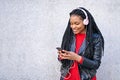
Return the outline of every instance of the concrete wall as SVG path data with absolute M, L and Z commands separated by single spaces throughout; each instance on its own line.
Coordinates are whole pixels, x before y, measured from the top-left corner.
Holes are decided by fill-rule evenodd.
M 60 64 L 57 60 L 56 46 L 60 46 L 61 41 L 63 33 L 67 25 L 67 24 L 69 17 L 69 12 L 73 9 L 77 7 L 82 6 L 86 8 L 91 12 L 95 19 L 95 20 L 104 36 L 105 40 L 105 53 L 102 59 L 102 63 L 98 71 L 97 76 L 98 80 L 120 80 L 120 63 L 119 59 L 120 41 L 119 39 L 120 35 L 119 26 L 120 18 L 119 14 L 120 10 L 120 0 L 66 0 L 0 0 L 0 80 L 59 80 L 60 73 L 59 72 Z

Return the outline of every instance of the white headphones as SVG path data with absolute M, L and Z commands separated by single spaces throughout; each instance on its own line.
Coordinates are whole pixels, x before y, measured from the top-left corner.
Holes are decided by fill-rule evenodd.
M 88 25 L 89 24 L 89 20 L 87 14 L 85 10 L 81 8 L 76 8 L 82 11 L 84 12 L 82 13 L 84 13 L 86 17 L 83 21 L 84 26 L 85 25 Z

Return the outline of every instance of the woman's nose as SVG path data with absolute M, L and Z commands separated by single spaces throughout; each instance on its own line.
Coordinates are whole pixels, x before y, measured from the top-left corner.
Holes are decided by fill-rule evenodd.
M 76 26 L 74 25 L 70 26 L 74 29 Z

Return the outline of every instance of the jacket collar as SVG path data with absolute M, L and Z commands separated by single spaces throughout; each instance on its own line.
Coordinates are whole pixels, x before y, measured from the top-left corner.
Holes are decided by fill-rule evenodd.
M 86 39 L 84 39 L 82 44 L 78 52 L 78 54 L 80 54 L 85 50 L 86 46 Z M 72 45 L 71 43 L 70 51 L 75 52 L 75 50 L 76 44 L 75 46 L 76 42 L 75 36 L 73 36 Z

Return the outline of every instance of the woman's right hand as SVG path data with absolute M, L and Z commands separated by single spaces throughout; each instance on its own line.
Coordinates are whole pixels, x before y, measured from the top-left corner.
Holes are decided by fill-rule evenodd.
M 58 51 L 58 55 L 60 60 L 66 59 L 70 60 L 74 60 L 78 62 L 82 60 L 82 56 L 79 56 L 77 53 L 69 51 L 63 50 L 62 51 Z

